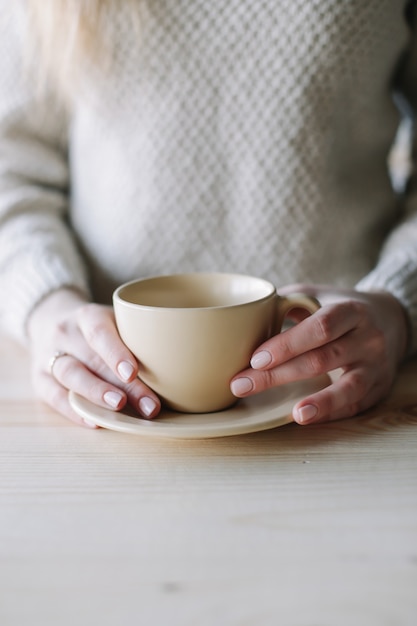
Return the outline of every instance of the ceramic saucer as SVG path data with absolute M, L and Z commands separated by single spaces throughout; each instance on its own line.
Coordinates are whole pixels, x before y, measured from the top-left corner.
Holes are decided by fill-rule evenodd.
M 101 427 L 129 434 L 176 439 L 192 439 L 211 438 L 245 434 L 274 428 L 292 422 L 292 408 L 302 398 L 329 385 L 331 380 L 326 374 L 310 380 L 288 384 L 239 401 L 232 407 L 221 412 L 198 414 L 187 414 L 163 409 L 158 418 L 147 420 L 139 417 L 128 409 L 118 412 L 96 406 L 86 399 L 71 391 L 69 393 L 70 404 L 77 414 Z

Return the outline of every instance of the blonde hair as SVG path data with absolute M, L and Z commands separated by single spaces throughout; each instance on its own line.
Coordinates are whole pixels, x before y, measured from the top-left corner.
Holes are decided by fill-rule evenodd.
M 70 86 L 79 80 L 83 68 L 92 63 L 102 65 L 109 64 L 112 53 L 111 43 L 112 19 L 122 7 L 127 9 L 131 15 L 133 24 L 138 24 L 138 8 L 139 0 L 27 0 L 30 30 L 33 34 L 32 45 L 35 49 L 30 52 L 30 57 L 39 61 L 37 76 L 41 89 L 48 83 L 52 83 L 66 99 L 70 94 Z

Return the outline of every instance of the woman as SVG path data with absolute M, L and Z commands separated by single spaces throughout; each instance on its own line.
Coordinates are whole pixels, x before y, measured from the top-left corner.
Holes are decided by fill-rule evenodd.
M 118 337 L 110 304 L 113 287 L 129 279 L 152 274 L 205 270 L 236 271 L 265 277 L 275 283 L 282 294 L 301 289 L 319 298 L 323 306 L 316 314 L 256 349 L 249 368 L 230 383 L 237 398 L 341 367 L 344 374 L 329 387 L 301 400 L 294 408 L 294 420 L 303 424 L 348 417 L 375 404 L 386 394 L 405 355 L 415 353 L 417 332 L 417 220 L 412 201 L 405 205 L 392 191 L 385 161 L 399 121 L 389 89 L 392 74 L 411 41 L 400 3 L 389 0 L 368 2 L 247 0 L 116 1 L 17 0 L 12 4 L 1 0 L 2 18 L 0 73 L 0 257 L 1 321 L 4 328 L 27 344 L 32 358 L 34 388 L 39 396 L 68 418 L 83 424 L 68 404 L 67 389 L 72 389 L 98 405 L 120 410 L 128 402 L 142 415 L 152 419 L 160 411 L 160 399 L 137 379 L 138 364 Z

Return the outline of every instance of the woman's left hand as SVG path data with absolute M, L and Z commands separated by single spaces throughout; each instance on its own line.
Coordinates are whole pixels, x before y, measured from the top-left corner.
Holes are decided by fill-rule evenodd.
M 314 377 L 341 368 L 342 374 L 327 387 L 306 397 L 294 406 L 293 419 L 300 424 L 308 424 L 350 417 L 374 405 L 389 392 L 399 366 L 405 355 L 407 347 L 408 324 L 406 314 L 398 300 L 386 292 L 366 293 L 320 285 L 298 284 L 279 289 L 280 296 L 302 292 L 317 298 L 322 305 L 318 311 L 287 330 L 276 335 L 258 347 L 251 359 L 251 367 L 235 376 L 231 383 L 232 392 L 238 397 L 246 397 L 277 386 Z

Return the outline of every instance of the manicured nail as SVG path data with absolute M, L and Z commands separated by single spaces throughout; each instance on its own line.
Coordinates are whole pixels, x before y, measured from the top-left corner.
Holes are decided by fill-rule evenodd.
M 270 364 L 272 361 L 272 356 L 269 351 L 263 350 L 254 355 L 251 360 L 250 365 L 255 369 L 261 369 L 266 366 Z
M 122 401 L 123 397 L 122 395 L 114 391 L 107 391 L 103 396 L 104 401 L 112 408 L 117 409 Z
M 318 410 L 316 406 L 312 405 L 306 405 L 296 410 L 296 415 L 298 423 L 306 423 L 314 419 L 318 415 Z
M 253 383 L 251 379 L 245 377 L 234 380 L 231 384 L 231 391 L 235 396 L 239 396 L 244 395 L 250 392 L 253 388 Z
M 132 364 L 126 361 L 123 361 L 118 364 L 117 369 L 118 372 L 120 376 L 123 381 L 129 381 L 134 371 L 134 368 Z
M 154 411 L 155 410 L 157 405 L 155 401 L 151 398 L 146 396 L 139 399 L 139 408 L 141 412 L 145 417 L 149 417 Z

